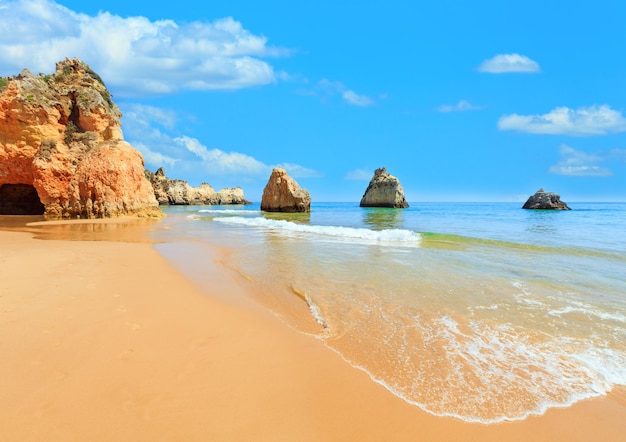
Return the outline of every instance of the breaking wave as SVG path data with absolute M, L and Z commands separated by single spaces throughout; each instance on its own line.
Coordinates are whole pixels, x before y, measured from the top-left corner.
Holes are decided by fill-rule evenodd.
M 397 229 L 387 229 L 378 231 L 362 228 L 300 224 L 294 222 L 282 220 L 273 220 L 260 217 L 249 218 L 233 216 L 235 217 L 222 217 L 214 218 L 213 221 L 228 224 L 233 224 L 259 228 L 280 232 L 286 235 L 314 235 L 328 238 L 350 240 L 359 240 L 359 242 L 369 244 L 379 244 L 384 243 L 407 247 L 420 247 L 421 235 L 411 230 Z
M 262 212 L 258 210 L 236 209 L 200 209 L 197 213 L 219 214 L 224 214 L 253 215 L 257 215 Z

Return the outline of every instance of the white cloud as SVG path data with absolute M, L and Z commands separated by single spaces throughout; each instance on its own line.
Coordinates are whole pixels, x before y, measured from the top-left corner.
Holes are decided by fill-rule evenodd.
M 176 121 L 181 118 L 173 112 L 149 106 L 136 105 L 125 105 L 123 118 L 125 137 L 129 143 L 142 153 L 147 168 L 153 171 L 162 166 L 171 172 L 167 175 L 174 178 L 190 175 L 199 176 L 204 181 L 228 177 L 232 178 L 236 183 L 269 177 L 273 168 L 277 166 L 284 167 L 293 178 L 321 177 L 322 173 L 298 164 L 288 163 L 277 165 L 269 165 L 247 154 L 238 152 L 226 152 L 217 148 L 209 149 L 197 139 L 186 135 L 172 135 Z
M 369 106 L 375 103 L 373 100 L 367 96 L 363 95 L 357 95 L 354 91 L 350 90 L 345 90 L 342 94 L 343 99 L 350 104 L 357 106 Z
M 354 180 L 367 181 L 371 180 L 373 173 L 374 172 L 363 169 L 354 169 L 356 170 L 351 171 L 346 174 L 344 178 L 348 180 Z
M 275 167 L 281 167 L 285 169 L 291 177 L 296 178 L 318 178 L 323 176 L 323 174 L 313 169 L 307 168 L 297 164 L 288 163 L 284 163 L 273 166 L 271 166 L 267 169 L 272 169 Z
M 607 154 L 607 158 L 613 160 L 617 160 L 626 162 L 626 149 L 622 149 L 616 148 L 615 149 L 611 149 Z
M 202 160 L 206 167 L 211 173 L 222 174 L 241 174 L 260 177 L 269 176 L 273 168 L 278 167 L 284 168 L 293 178 L 303 178 L 320 177 L 323 175 L 315 170 L 291 163 L 285 163 L 274 165 L 268 165 L 248 155 L 236 152 L 225 152 L 219 149 L 209 149 L 198 140 L 187 136 L 182 136 L 173 139 L 173 141 L 186 149 Z
M 332 81 L 325 78 L 319 80 L 317 85 L 318 89 L 322 90 L 331 94 L 344 91 L 346 88 L 341 82 L 337 81 Z
M 139 121 L 155 123 L 168 129 L 173 129 L 177 120 L 177 116 L 175 112 L 170 110 L 166 110 L 152 106 L 140 104 L 131 104 L 126 107 L 128 113 L 132 115 L 135 120 Z M 143 116 L 140 120 L 138 117 L 139 114 Z
M 167 132 L 173 129 L 178 116 L 173 112 L 151 106 L 135 104 L 126 104 L 122 110 L 124 115 L 122 120 L 125 139 L 142 153 L 146 164 L 157 168 L 166 165 L 170 166 L 180 162 L 181 157 L 171 137 Z
M 549 172 L 556 174 L 570 176 L 609 176 L 613 174 L 608 168 L 597 165 L 606 159 L 603 154 L 589 154 L 573 148 L 564 144 L 560 145 L 560 152 L 561 158 L 558 163 L 550 167 Z
M 202 90 L 235 89 L 267 84 L 277 80 L 273 67 L 261 58 L 286 55 L 290 52 L 285 49 L 268 46 L 266 37 L 255 35 L 244 28 L 242 24 L 229 17 L 210 22 L 178 23 L 172 20 L 151 21 L 144 17 L 123 18 L 103 11 L 93 16 L 75 12 L 50 0 L 3 1 L 3 10 L 0 16 L 0 51 L 3 55 L 0 61 L 0 73 L 13 76 L 26 66 L 35 73 L 52 71 L 56 62 L 68 57 L 77 57 L 88 63 L 105 81 L 115 94 L 124 96 L 172 93 L 182 89 Z
M 198 140 L 187 136 L 182 136 L 173 139 L 173 141 L 195 155 L 202 160 L 209 172 L 217 174 L 242 174 L 250 176 L 260 176 L 267 175 L 270 168 L 263 163 L 248 155 L 236 152 L 225 152 L 219 149 L 209 149 Z
M 176 165 L 179 160 L 168 156 L 161 153 L 152 151 L 150 148 L 143 143 L 134 143 L 133 145 L 142 155 L 146 164 L 161 165 L 156 168 L 167 166 L 172 167 Z
M 515 72 L 532 73 L 539 72 L 540 68 L 538 63 L 527 57 L 516 53 L 511 54 L 499 54 L 490 59 L 483 61 L 478 68 L 478 71 L 490 73 L 511 73 Z
M 359 94 L 349 89 L 342 83 L 338 81 L 332 81 L 325 78 L 317 82 L 314 90 L 299 90 L 298 93 L 302 95 L 320 96 L 323 102 L 331 97 L 339 94 L 345 102 L 351 105 L 363 107 L 375 104 L 375 100 L 368 96 Z M 386 98 L 385 93 L 381 97 Z
M 621 113 L 612 109 L 606 105 L 599 106 L 595 105 L 574 110 L 564 107 L 556 108 L 547 114 L 539 115 L 524 115 L 512 114 L 501 117 L 498 122 L 498 129 L 503 130 L 511 130 L 536 134 L 570 135 L 577 136 L 604 135 L 611 133 L 617 133 L 626 131 L 626 120 Z
M 279 80 L 285 82 L 291 83 L 308 84 L 310 79 L 301 74 L 291 74 L 285 71 L 279 71 L 276 75 Z
M 465 100 L 460 100 L 459 102 L 453 105 L 442 105 L 436 108 L 436 111 L 445 113 L 452 112 L 462 112 L 467 111 L 480 110 L 484 108 L 481 106 L 472 105 L 469 101 Z

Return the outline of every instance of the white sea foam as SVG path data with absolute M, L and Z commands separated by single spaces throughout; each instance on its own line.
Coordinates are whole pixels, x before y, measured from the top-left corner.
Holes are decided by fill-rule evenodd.
M 407 366 L 405 361 L 400 364 L 414 378 L 411 386 L 371 371 L 367 367 L 343 355 L 352 365 L 368 373 L 372 379 L 406 401 L 434 415 L 453 417 L 467 422 L 492 423 L 523 420 L 529 416 L 544 414 L 549 408 L 567 407 L 583 399 L 605 395 L 616 385 L 626 385 L 626 353 L 614 349 L 603 348 L 597 343 L 563 336 L 537 341 L 507 324 L 489 325 L 481 321 L 460 322 L 449 315 L 442 314 L 430 319 L 414 316 L 415 326 L 423 340 L 419 348 L 442 349 L 442 353 L 432 353 L 438 365 L 446 368 L 436 373 L 418 366 Z M 403 360 L 403 352 L 416 346 L 409 342 L 398 355 L 398 361 Z M 332 335 L 326 343 L 332 347 Z M 490 404 L 496 407 L 486 412 Z
M 541 309 L 542 310 L 548 308 L 547 304 L 537 299 L 533 298 L 529 288 L 525 284 L 520 281 L 512 281 L 511 285 L 521 291 L 521 293 L 517 293 L 512 295 L 516 300 L 519 304 L 524 304 L 531 308 Z
M 499 308 L 498 304 L 493 304 L 486 306 L 482 306 L 470 307 L 469 309 L 470 311 L 475 310 L 496 310 Z
M 472 391 L 472 397 L 465 402 L 466 410 L 451 413 L 467 421 L 492 422 L 523 419 L 532 414 L 543 414 L 548 408 L 568 406 L 582 399 L 607 394 L 614 385 L 623 385 L 626 381 L 626 354 L 607 348 L 598 348 L 597 343 L 582 343 L 575 339 L 556 337 L 542 343 L 531 342 L 507 327 L 487 327 L 479 321 L 469 322 L 469 332 L 460 332 L 458 322 L 445 315 L 435 321 L 432 336 L 437 340 L 442 340 L 450 364 L 446 381 L 452 388 L 462 388 L 466 380 L 463 375 L 467 369 L 483 382 L 484 391 Z M 502 414 L 489 417 L 471 415 L 469 406 L 474 401 L 478 411 L 482 401 L 496 396 L 506 389 L 513 391 L 518 388 L 529 393 L 529 397 L 538 398 L 534 409 L 515 409 L 515 403 L 510 410 L 502 410 Z M 434 414 L 446 414 L 445 410 L 452 411 L 449 406 L 437 408 L 437 404 L 424 404 L 426 409 L 435 410 Z
M 258 210 L 236 209 L 200 209 L 197 213 L 220 214 L 228 214 L 249 215 L 257 215 L 262 212 Z
M 308 294 L 292 285 L 291 290 L 299 297 L 305 301 L 309 309 L 309 311 L 318 324 L 322 326 L 325 331 L 328 331 L 328 325 L 321 312 L 320 308 L 316 305 Z
M 328 330 L 328 326 L 322 314 L 320 309 L 312 300 L 309 296 L 305 294 L 305 300 L 309 308 L 310 312 L 314 318 L 323 328 L 326 332 Z
M 552 309 L 547 313 L 551 316 L 561 317 L 564 315 L 572 313 L 579 313 L 589 317 L 594 317 L 605 320 L 611 320 L 626 323 L 626 317 L 619 314 L 600 311 L 587 304 L 577 303 L 573 303 L 573 305 L 568 306 L 558 309 Z
M 310 234 L 328 238 L 351 240 L 359 240 L 359 242 L 369 244 L 376 244 L 385 243 L 407 247 L 419 247 L 421 240 L 420 234 L 409 230 L 399 229 L 387 229 L 378 231 L 362 228 L 300 224 L 284 220 L 273 220 L 260 217 L 249 218 L 243 217 L 220 217 L 213 220 L 214 221 L 229 224 L 234 224 L 260 228 L 278 231 L 287 235 L 293 235 Z

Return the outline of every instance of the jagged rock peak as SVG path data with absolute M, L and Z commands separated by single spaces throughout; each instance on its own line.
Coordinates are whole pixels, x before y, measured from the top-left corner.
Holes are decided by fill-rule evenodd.
M 216 192 L 209 184 L 203 183 L 198 187 L 190 186 L 187 181 L 167 178 L 163 167 L 161 167 L 154 173 L 145 169 L 146 178 L 152 183 L 155 196 L 160 205 L 230 205 L 251 204 L 245 199 L 243 190 L 239 187 L 222 189 Z
M 278 167 L 273 169 L 267 184 L 264 189 L 260 208 L 265 211 L 272 212 L 310 212 L 311 198 L 308 191 L 301 188 L 297 182 L 287 174 L 285 169 Z
M 395 176 L 388 174 L 385 167 L 375 169 L 374 175 L 369 184 L 360 202 L 360 207 L 378 207 L 405 208 L 409 207 L 404 194 L 404 191 L 399 181 Z
M 560 200 L 560 196 L 555 193 L 551 192 L 547 192 L 541 187 L 535 194 L 528 198 L 527 202 L 523 205 L 523 209 L 557 210 L 571 210 L 566 204 Z
M 120 121 L 121 113 L 114 103 L 101 78 L 85 63 L 78 59 L 66 59 L 56 64 L 56 73 L 34 75 L 25 68 L 18 76 L 0 78 L 0 159 L 0 186 L 26 185 L 35 189 L 35 193 L 44 208 L 44 216 L 49 219 L 68 218 L 96 218 L 135 215 L 144 216 L 162 216 L 152 188 L 143 173 L 143 159 L 140 153 L 123 140 Z

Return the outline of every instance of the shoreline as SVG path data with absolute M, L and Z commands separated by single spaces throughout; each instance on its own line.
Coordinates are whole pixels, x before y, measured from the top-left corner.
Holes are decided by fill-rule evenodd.
M 4 355 L 0 370 L 0 398 L 5 405 L 0 412 L 0 427 L 8 440 L 145 440 L 427 440 L 621 440 L 626 432 L 626 389 L 618 388 L 605 397 L 584 400 L 569 407 L 549 409 L 545 414 L 520 421 L 486 425 L 435 416 L 401 400 L 312 336 L 294 330 L 250 300 L 250 288 L 243 277 L 225 266 L 221 250 L 212 249 L 213 260 L 205 267 L 212 286 L 204 290 L 179 269 L 186 263 L 169 261 L 147 239 L 146 231 L 159 225 L 128 220 L 111 229 L 108 222 L 82 223 L 87 226 L 106 225 L 105 229 L 76 229 L 73 223 L 47 234 L 0 230 L 0 345 Z M 227 293 L 236 302 L 227 302 L 222 294 Z M 95 235 L 97 241 L 84 240 Z

